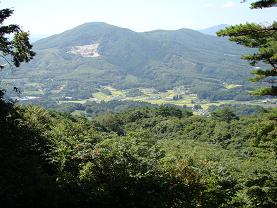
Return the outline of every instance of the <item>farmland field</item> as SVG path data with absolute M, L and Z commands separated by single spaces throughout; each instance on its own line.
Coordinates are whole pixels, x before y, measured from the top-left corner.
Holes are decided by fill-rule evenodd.
M 255 105 L 259 105 L 265 107 L 276 107 L 276 104 L 271 104 L 277 101 L 274 99 L 270 102 L 261 100 L 243 101 L 227 100 L 215 101 L 213 102 L 205 100 L 199 100 L 195 94 L 189 93 L 185 90 L 176 89 L 170 90 L 165 91 L 167 92 L 159 92 L 152 88 L 138 88 L 144 95 L 131 97 L 127 96 L 128 90 L 120 90 L 113 88 L 110 86 L 104 86 L 103 89 L 107 90 L 111 93 L 107 94 L 101 92 L 93 93 L 93 98 L 98 102 L 104 101 L 119 100 L 139 101 L 146 102 L 153 104 L 159 104 L 157 105 L 167 104 L 171 104 L 181 106 L 187 105 L 186 106 L 190 107 L 196 104 L 201 105 L 202 108 L 206 110 L 209 106 L 214 105 L 218 106 L 224 104 L 240 104 Z M 173 98 L 180 95 L 179 99 L 175 99 Z M 237 87 L 239 86 L 228 86 L 231 88 Z

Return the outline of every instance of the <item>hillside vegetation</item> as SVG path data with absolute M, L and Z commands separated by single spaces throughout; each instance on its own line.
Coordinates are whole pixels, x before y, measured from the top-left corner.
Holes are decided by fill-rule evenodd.
M 201 99 L 210 99 L 214 100 L 233 99 L 238 96 L 248 99 L 247 92 L 253 87 L 245 80 L 249 77 L 248 64 L 238 59 L 249 50 L 232 43 L 225 39 L 203 34 L 197 31 L 186 29 L 182 29 L 174 31 L 161 30 L 139 33 L 103 23 L 86 23 L 70 30 L 38 41 L 34 43 L 34 50 L 37 54 L 34 60 L 12 73 L 2 72 L 2 85 L 16 86 L 26 91 L 28 95 L 61 99 L 68 96 L 79 98 L 88 98 L 102 86 L 111 86 L 120 90 L 136 88 L 154 88 L 159 91 L 171 90 L 175 87 L 182 86 L 189 89 Z M 229 84 L 240 86 L 236 88 L 228 89 L 224 87 Z
M 67 114 L 50 111 L 34 106 L 19 106 L 1 101 L 0 122 L 1 139 L 0 146 L 1 152 L 0 199 L 1 207 L 127 207 L 199 207 L 212 208 L 217 207 L 272 208 L 277 206 L 276 196 L 277 172 L 276 156 L 277 152 L 277 139 L 276 110 L 253 116 L 245 116 L 239 117 L 226 108 L 216 111 L 209 117 L 193 116 L 191 112 L 174 107 L 167 106 L 153 107 L 148 106 L 122 111 L 116 114 L 106 113 L 89 120 L 84 117 L 78 117 Z

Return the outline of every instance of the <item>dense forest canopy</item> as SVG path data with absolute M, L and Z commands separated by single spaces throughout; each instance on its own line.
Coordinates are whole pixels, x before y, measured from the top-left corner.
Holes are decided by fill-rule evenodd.
M 132 108 L 115 114 L 109 113 L 100 115 L 91 120 L 83 117 L 78 117 L 65 113 L 59 113 L 32 106 L 21 107 L 1 102 L 1 172 L 0 185 L 1 207 L 61 207 L 65 206 L 74 207 L 228 207 L 266 207 L 271 208 L 277 206 L 276 195 L 277 174 L 276 169 L 277 139 L 276 110 L 253 116 L 237 116 L 231 111 L 225 108 L 215 111 L 211 117 L 196 116 L 185 110 L 169 106 Z

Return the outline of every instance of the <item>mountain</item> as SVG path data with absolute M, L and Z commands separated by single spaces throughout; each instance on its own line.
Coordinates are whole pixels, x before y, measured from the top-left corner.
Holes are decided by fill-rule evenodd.
M 227 27 L 231 25 L 225 24 L 222 24 L 218 25 L 207 28 L 200 30 L 198 31 L 204 34 L 206 34 L 216 36 L 216 32 L 218 32 L 218 31 Z
M 33 43 L 39 40 L 47 37 L 49 35 L 37 34 L 31 34 L 30 37 L 30 42 Z
M 36 91 L 36 93 L 51 97 L 69 96 L 87 98 L 100 86 L 109 85 L 119 89 L 126 89 L 142 87 L 147 88 L 151 87 L 161 90 L 171 89 L 176 86 L 185 86 L 202 97 L 212 92 L 216 93 L 220 90 L 225 90 L 224 84 L 228 83 L 243 84 L 249 75 L 247 63 L 240 60 L 240 56 L 248 51 L 246 49 L 230 42 L 225 39 L 203 34 L 197 31 L 189 29 L 171 30 L 158 30 L 138 33 L 131 30 L 99 22 L 83 24 L 65 32 L 42 39 L 34 43 L 34 49 L 38 55 L 29 63 L 23 64 L 21 68 L 10 75 L 5 75 L 5 78 L 12 79 L 23 86 L 24 91 Z

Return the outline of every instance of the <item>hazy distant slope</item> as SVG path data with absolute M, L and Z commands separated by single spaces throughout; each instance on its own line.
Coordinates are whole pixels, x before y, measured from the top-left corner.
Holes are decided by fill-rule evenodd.
M 43 86 L 50 90 L 62 86 L 64 91 L 68 90 L 74 94 L 80 91 L 91 90 L 100 85 L 112 85 L 118 88 L 147 87 L 154 87 L 160 89 L 167 89 L 177 85 L 184 85 L 189 86 L 193 89 L 199 90 L 199 86 L 205 90 L 209 90 L 208 86 L 214 89 L 223 88 L 223 82 L 228 82 L 243 83 L 248 75 L 247 64 L 238 58 L 247 51 L 243 48 L 222 38 L 206 35 L 194 30 L 184 29 L 173 31 L 161 30 L 139 33 L 127 29 L 114 26 L 104 23 L 97 22 L 95 23 L 86 23 L 64 32 L 47 38 L 42 39 L 34 43 L 34 50 L 38 53 L 33 62 L 21 66 L 27 70 L 20 70 L 12 76 L 19 78 L 23 78 L 31 80 L 35 82 L 43 83 Z
M 225 29 L 223 28 L 230 26 L 227 24 L 221 24 L 219 25 L 218 25 L 207 28 L 200 30 L 199 31 L 199 32 L 210 35 L 216 36 L 216 32 L 217 32 L 222 29 Z

